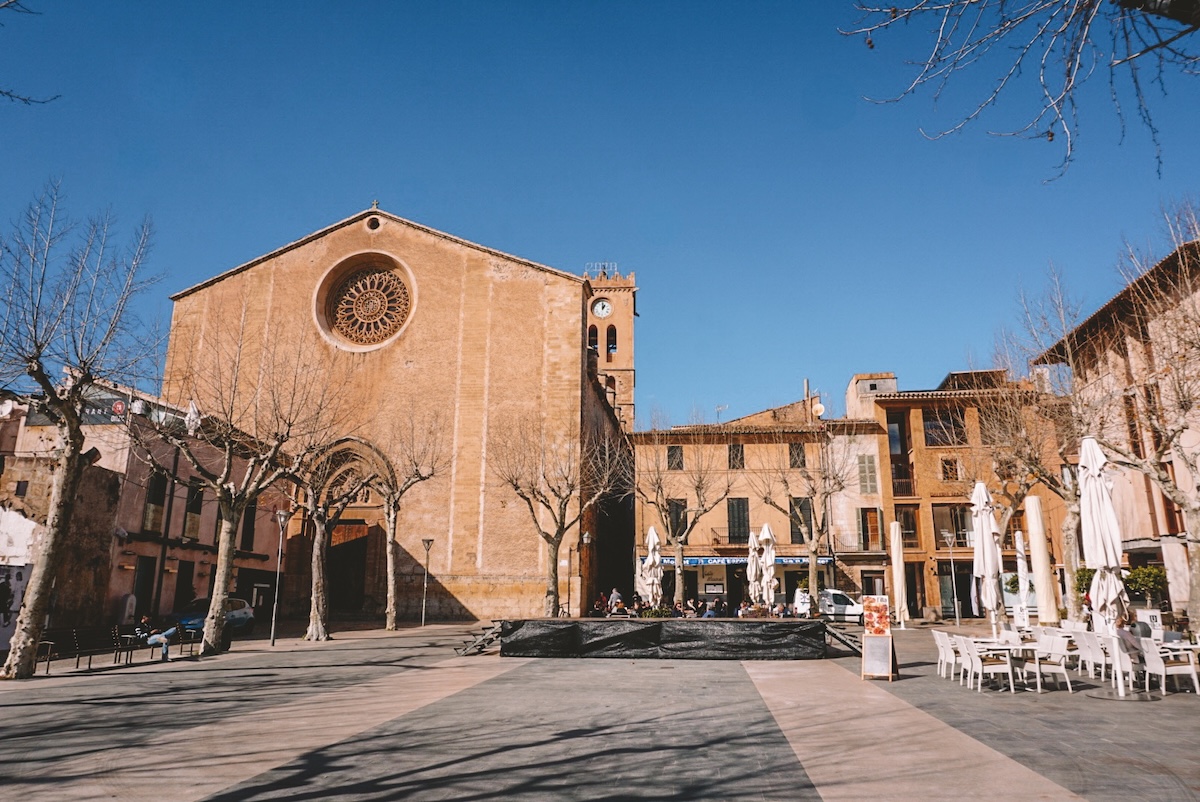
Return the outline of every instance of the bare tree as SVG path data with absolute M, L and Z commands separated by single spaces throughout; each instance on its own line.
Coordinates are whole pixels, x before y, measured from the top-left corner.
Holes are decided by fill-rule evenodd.
M 1129 283 L 1123 294 L 1126 303 L 1117 330 L 1120 339 L 1111 343 L 1112 357 L 1102 351 L 1093 371 L 1100 365 L 1111 366 L 1093 385 L 1106 389 L 1106 417 L 1097 438 L 1116 464 L 1147 476 L 1168 501 L 1168 514 L 1182 513 L 1182 531 L 1187 533 L 1187 551 L 1190 575 L 1188 613 L 1193 620 L 1200 620 L 1200 521 L 1200 450 L 1196 443 L 1197 410 L 1200 405 L 1200 220 L 1194 207 L 1183 207 L 1167 217 L 1173 251 L 1162 261 L 1146 258 L 1130 248 L 1124 263 Z
M 60 187 L 52 183 L 26 210 L 0 251 L 0 278 L 5 286 L 0 299 L 0 381 L 32 411 L 46 416 L 54 426 L 57 438 L 45 535 L 38 546 L 2 678 L 26 678 L 33 674 L 39 637 L 47 611 L 60 552 L 73 515 L 80 478 L 91 461 L 83 452 L 82 412 L 90 390 L 102 379 L 137 384 L 152 363 L 159 339 L 140 324 L 130 305 L 153 280 L 143 276 L 152 233 L 147 222 L 138 228 L 128 246 L 118 247 L 111 240 L 113 220 L 99 216 L 78 227 L 72 226 L 60 205 Z
M 629 445 L 622 435 L 614 431 L 586 431 L 581 434 L 576 426 L 570 426 L 560 431 L 549 431 L 540 419 L 514 418 L 494 428 L 489 453 L 489 467 L 498 480 L 511 489 L 526 505 L 538 534 L 547 546 L 548 556 L 544 612 L 547 617 L 557 616 L 559 608 L 559 551 L 566 533 L 576 527 L 585 513 L 610 496 L 627 493 L 631 474 Z
M 932 43 L 926 55 L 916 62 L 916 75 L 894 101 L 928 88 L 938 100 L 958 74 L 972 68 L 992 77 L 987 88 L 957 123 L 932 135 L 935 139 L 962 129 L 996 104 L 1002 95 L 1026 91 L 1032 100 L 1033 112 L 1021 126 L 1001 134 L 1061 141 L 1064 171 L 1073 157 L 1079 120 L 1077 103 L 1082 87 L 1098 70 L 1107 70 L 1118 115 L 1123 121 L 1121 78 L 1128 80 L 1131 103 L 1159 151 L 1158 129 L 1152 119 L 1147 92 L 1149 82 L 1161 84 L 1169 70 L 1193 76 L 1200 61 L 1193 34 L 1200 29 L 1200 3 L 1195 0 L 1030 0 L 1018 4 L 1007 0 L 909 0 L 897 4 L 856 3 L 862 16 L 858 24 L 842 33 L 864 37 L 868 47 L 873 49 L 876 37 L 910 23 L 929 26 Z
M 1082 613 L 1081 599 L 1075 588 L 1075 575 L 1080 565 L 1080 498 L 1074 470 L 1080 442 L 1085 435 L 1097 433 L 1102 424 L 1107 393 L 1098 394 L 1087 378 L 1088 353 L 1103 340 L 1099 332 L 1085 341 L 1075 335 L 1083 320 L 1081 303 L 1070 294 L 1060 274 L 1051 267 L 1046 290 L 1039 296 L 1023 293 L 1020 298 L 1021 323 L 1017 332 L 1004 335 L 1007 362 L 1015 370 L 1018 365 L 1033 364 L 1031 379 L 1034 389 L 1032 414 L 1048 422 L 1053 429 L 1054 460 L 1042 446 L 1048 437 L 1030 433 L 1019 452 L 1023 468 L 1036 476 L 1039 482 L 1064 501 L 1065 513 L 1061 528 L 1064 571 L 1064 598 L 1070 619 L 1078 620 Z
M 856 435 L 839 422 L 814 418 L 811 432 L 805 438 L 812 447 L 798 454 L 793 450 L 797 445 L 804 449 L 803 443 L 779 441 L 772 448 L 759 450 L 760 461 L 755 470 L 747 473 L 748 483 L 763 503 L 788 516 L 790 523 L 800 531 L 808 550 L 808 584 L 813 614 L 817 614 L 818 557 L 832 542 L 832 519 L 833 505 L 859 476 L 858 456 L 862 451 L 862 444 Z M 808 503 L 794 504 L 793 498 L 804 499 Z
M 304 640 L 321 641 L 330 639 L 328 628 L 328 592 L 326 570 L 331 533 L 348 505 L 357 500 L 365 489 L 378 478 L 376 474 L 363 473 L 363 464 L 346 441 L 341 441 L 317 452 L 301 476 L 303 487 L 303 504 L 312 534 L 310 617 Z
M 313 335 L 261 338 L 252 325 L 249 303 L 243 298 L 240 314 L 236 308 L 222 327 L 205 337 L 202 331 L 184 329 L 172 346 L 177 361 L 169 367 L 163 398 L 181 412 L 186 409 L 187 432 L 180 429 L 178 417 L 153 422 L 155 435 L 178 449 L 204 485 L 215 494 L 220 522 L 217 563 L 209 612 L 205 620 L 203 654 L 220 651 L 234 556 L 236 531 L 249 504 L 286 478 L 304 475 L 308 464 L 336 438 L 354 430 L 354 422 L 345 392 L 348 376 L 329 355 L 328 346 Z
M 398 544 L 398 521 L 402 502 L 406 494 L 418 484 L 431 480 L 446 472 L 450 463 L 450 455 L 444 445 L 442 435 L 444 423 L 440 414 L 435 410 L 425 414 L 418 412 L 415 404 L 410 403 L 403 407 L 406 411 L 391 425 L 388 450 L 391 473 L 375 484 L 383 499 L 386 530 L 387 594 L 385 629 L 395 630 L 397 625 Z
M 683 580 L 684 548 L 700 519 L 727 499 L 733 488 L 734 475 L 727 469 L 725 448 L 730 441 L 728 431 L 719 425 L 694 424 L 674 430 L 659 413 L 652 415 L 651 430 L 635 433 L 636 476 L 635 489 L 638 498 L 653 514 L 668 544 L 673 547 L 675 581 L 674 602 L 684 602 L 684 584 Z

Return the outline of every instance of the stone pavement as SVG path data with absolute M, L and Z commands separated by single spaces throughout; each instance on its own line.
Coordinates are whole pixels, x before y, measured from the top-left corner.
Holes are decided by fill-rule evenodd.
M 861 682 L 856 657 L 800 662 L 529 660 L 453 656 L 470 626 L 434 625 L 388 633 L 376 630 L 340 632 L 328 643 L 310 644 L 288 637 L 272 650 L 265 641 L 237 642 L 229 654 L 80 674 L 54 669 L 56 676 L 0 685 L 0 800 L 478 799 L 825 800 L 894 799 L 1200 799 L 1200 700 L 1192 693 L 1171 694 L 1154 703 L 1110 702 L 1065 692 L 975 692 L 935 676 L 933 639 L 925 629 L 896 633 L 902 679 Z

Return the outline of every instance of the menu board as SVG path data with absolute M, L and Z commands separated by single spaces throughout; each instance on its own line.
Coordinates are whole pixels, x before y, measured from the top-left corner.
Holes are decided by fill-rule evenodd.
M 890 628 L 889 601 L 887 595 L 869 595 L 863 597 L 864 619 L 864 634 L 862 640 L 862 666 L 861 675 L 862 679 L 886 677 L 890 681 L 898 675 L 898 668 Z
M 887 595 L 865 595 L 862 600 L 864 611 L 864 619 L 865 635 L 890 635 L 889 601 Z
M 898 667 L 892 637 L 888 635 L 864 635 L 862 639 L 862 666 L 861 675 L 862 679 L 886 677 L 890 681 L 898 676 Z

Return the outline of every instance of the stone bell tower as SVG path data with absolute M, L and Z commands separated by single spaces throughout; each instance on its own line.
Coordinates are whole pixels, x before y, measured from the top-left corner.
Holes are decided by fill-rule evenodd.
M 633 273 L 623 276 L 617 271 L 615 262 L 590 263 L 583 277 L 590 282 L 593 293 L 588 305 L 587 320 L 588 349 L 597 355 L 598 374 L 624 429 L 631 432 L 634 427 L 634 399 L 635 379 L 634 356 L 634 319 L 636 315 L 636 281 Z

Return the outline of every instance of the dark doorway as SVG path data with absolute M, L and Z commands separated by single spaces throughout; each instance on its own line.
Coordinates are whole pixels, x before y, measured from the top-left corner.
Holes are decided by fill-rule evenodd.
M 693 570 L 690 571 L 685 568 L 684 573 L 684 596 L 685 600 L 694 599 L 698 597 L 698 572 Z
M 907 608 L 910 619 L 923 618 L 922 610 L 925 600 L 922 565 L 917 563 L 905 563 Z
M 139 556 L 136 563 L 134 582 L 135 608 L 135 619 L 144 614 L 150 614 L 154 584 L 155 584 L 157 559 L 153 557 Z
M 269 616 L 274 599 L 273 592 L 276 574 L 274 570 L 265 570 L 241 568 L 238 573 L 235 595 L 249 602 L 255 609 L 256 618 L 262 619 Z
M 730 616 L 736 616 L 736 612 L 745 598 L 746 580 L 745 565 L 726 565 L 726 578 L 727 600 Z
M 361 537 L 330 547 L 328 555 L 327 578 L 327 590 L 330 610 L 334 612 L 357 613 L 362 610 L 365 592 L 364 584 L 366 568 L 368 537 Z
M 194 598 L 194 570 L 195 562 L 179 560 L 172 610 L 177 611 L 182 610 L 184 606 Z
M 666 566 L 664 571 L 662 583 L 663 605 L 667 607 L 673 608 L 675 599 L 675 584 L 676 586 L 674 566 Z
M 959 604 L 960 617 L 974 617 L 971 599 L 972 575 L 973 563 L 969 560 L 956 560 L 953 565 L 954 572 L 952 577 L 950 561 L 938 561 L 938 575 L 941 604 L 941 613 L 944 619 L 953 619 L 955 615 L 954 600 L 956 591 Z
M 862 591 L 863 595 L 886 595 L 884 575 L 883 572 L 875 572 L 863 571 L 861 575 L 862 587 Z
M 632 578 L 634 574 L 634 517 L 633 496 L 621 498 L 607 497 L 599 506 L 595 522 L 596 531 L 591 533 L 596 550 L 596 574 L 594 579 L 598 592 L 609 594 L 612 587 L 617 587 L 626 599 L 630 598 L 633 590 Z M 565 548 L 559 558 L 565 556 Z

